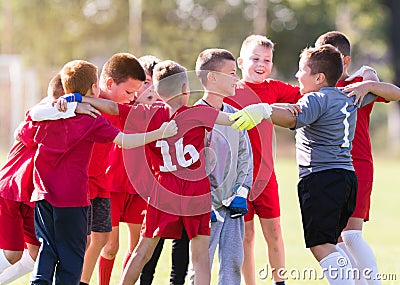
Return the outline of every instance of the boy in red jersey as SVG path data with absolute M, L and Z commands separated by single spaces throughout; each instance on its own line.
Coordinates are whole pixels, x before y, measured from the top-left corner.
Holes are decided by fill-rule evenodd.
M 129 183 L 120 187 L 120 181 L 115 181 L 115 177 L 106 172 L 113 166 L 113 170 L 116 166 L 120 177 L 126 172 L 121 167 L 123 164 L 122 160 L 116 161 L 115 165 L 112 165 L 112 150 L 121 148 L 110 142 L 106 144 L 100 143 L 95 143 L 89 166 L 89 186 L 91 202 L 91 221 L 89 222 L 91 231 L 90 235 L 91 241 L 85 254 L 85 258 L 81 280 L 81 284 L 89 284 L 94 269 L 97 261 L 99 258 L 99 285 L 109 284 L 115 256 L 118 249 L 118 233 L 115 229 L 119 221 L 115 222 L 117 214 L 119 210 L 119 201 L 123 201 L 123 197 L 120 197 L 121 191 L 127 191 L 124 187 L 131 188 Z M 141 89 L 146 77 L 144 71 L 136 57 L 128 53 L 117 53 L 110 57 L 104 65 L 101 72 L 99 85 L 100 89 L 100 98 L 108 99 L 123 104 L 129 104 L 134 97 L 137 91 Z M 103 114 L 114 126 L 121 130 L 122 128 L 117 117 Z M 140 218 L 140 209 L 132 213 Z M 139 234 L 140 225 L 137 230 L 137 236 Z
M 107 189 L 110 193 L 111 211 L 112 229 L 110 237 L 107 243 L 101 251 L 99 266 L 99 285 L 109 285 L 115 258 L 119 249 L 119 222 L 125 222 L 128 228 L 128 249 L 123 262 L 123 268 L 124 268 L 138 242 L 140 235 L 140 231 L 147 203 L 135 190 L 126 172 L 122 150 L 119 146 L 114 144 L 110 149 L 108 166 L 105 171 L 105 174 L 109 185 Z M 134 95 L 133 99 L 133 103 L 138 104 L 146 104 L 150 105 L 158 98 L 152 86 L 152 69 L 156 63 L 161 61 L 155 57 L 146 57 L 144 63 L 142 58 L 137 59 L 144 71 L 145 79 L 140 87 Z M 143 151 L 141 147 L 139 147 L 129 151 L 132 156 Z M 107 98 L 119 103 L 126 103 L 119 100 L 113 100 L 112 95 Z M 117 125 L 121 128 L 118 120 L 114 120 Z M 119 70 L 118 63 L 113 70 Z M 136 170 L 138 179 L 141 176 Z M 133 72 L 134 68 L 129 69 Z
M 29 202 L 33 189 L 33 159 L 36 151 L 36 147 L 29 148 L 24 146 L 20 141 L 16 141 L 9 153 L 7 163 L 0 169 L 0 226 L 4 233 L 0 239 L 0 277 L 0 284 L 7 284 L 32 271 L 39 247 L 40 243 L 35 237 L 33 217 L 33 213 L 34 203 Z M 50 82 L 48 88 L 48 98 L 56 99 L 64 94 L 61 83 L 60 76 L 56 75 Z M 23 249 L 25 244 L 28 249 Z
M 357 120 L 356 127 L 351 154 L 358 181 L 358 190 L 357 194 L 356 207 L 346 226 L 341 235 L 342 241 L 337 246 L 346 252 L 354 267 L 358 268 L 360 273 L 367 269 L 372 271 L 370 280 L 360 280 L 358 284 L 381 284 L 381 281 L 376 278 L 379 274 L 375 256 L 372 249 L 362 237 L 362 233 L 363 223 L 369 220 L 370 200 L 372 190 L 373 178 L 373 166 L 372 149 L 369 131 L 370 115 L 375 102 L 373 102 L 357 110 Z M 336 86 L 342 87 L 352 83 L 368 80 L 378 81 L 379 80 L 373 68 L 363 67 L 353 75 L 349 76 L 348 70 L 351 60 L 351 47 L 349 39 L 343 33 L 336 31 L 331 31 L 322 35 L 316 40 L 315 45 L 318 46 L 325 44 L 330 44 L 336 47 L 343 55 L 343 73 Z M 385 99 L 378 97 L 377 102 L 385 102 Z
M 265 240 L 268 246 L 268 256 L 270 265 L 273 269 L 273 278 L 276 284 L 285 284 L 283 279 L 278 276 L 279 269 L 284 269 L 285 263 L 284 247 L 280 223 L 280 209 L 278 191 L 278 186 L 274 170 L 273 161 L 272 144 L 268 143 L 263 146 L 261 138 L 265 137 L 272 138 L 273 126 L 268 122 L 264 122 L 248 132 L 252 148 L 254 165 L 253 186 L 248 198 L 248 205 L 249 211 L 245 216 L 244 257 L 242 272 L 246 285 L 256 285 L 254 248 L 255 242 L 254 214 L 258 215 Z M 240 56 L 237 61 L 242 73 L 243 86 L 239 86 L 236 91 L 236 96 L 225 98 L 223 101 L 239 109 L 255 103 L 296 103 L 301 96 L 298 87 L 276 80 L 268 78 L 272 70 L 274 43 L 266 37 L 259 35 L 251 35 L 244 40 L 240 51 Z
M 152 171 L 150 179 L 146 186 L 152 185 L 148 207 L 140 241 L 126 267 L 122 277 L 121 284 L 131 284 L 137 280 L 143 267 L 150 257 L 160 237 L 173 239 L 180 238 L 184 226 L 191 241 L 191 255 L 194 269 L 196 274 L 195 284 L 210 284 L 210 272 L 208 248 L 210 230 L 209 225 L 211 202 L 209 181 L 205 171 L 203 154 L 205 129 L 210 130 L 215 123 L 226 125 L 232 124 L 227 114 L 205 105 L 192 107 L 187 107 L 189 91 L 186 70 L 178 64 L 172 61 L 165 61 L 156 65 L 153 77 L 155 88 L 159 96 L 167 103 L 163 106 L 152 106 L 148 108 L 139 105 L 135 106 L 127 106 L 108 101 L 85 97 L 84 100 L 100 110 L 113 114 L 119 114 L 122 122 L 126 129 L 146 128 L 148 130 L 154 129 L 163 122 L 173 119 L 177 120 L 180 126 L 178 134 L 172 140 L 160 140 L 146 147 L 147 160 Z M 269 118 L 269 112 L 264 109 L 260 112 L 261 118 Z M 252 122 L 234 122 L 242 128 L 252 124 Z M 208 116 L 203 116 L 206 111 Z
M 103 142 L 113 141 L 127 148 L 135 147 L 166 136 L 174 135 L 176 131 L 176 125 L 172 124 L 164 126 L 158 130 L 144 134 L 124 134 L 114 127 L 101 116 L 94 118 L 89 116 L 77 115 L 76 117 L 60 120 L 39 122 L 35 124 L 25 125 L 17 135 L 25 145 L 39 147 L 35 156 L 34 179 L 34 191 L 32 195 L 32 201 L 36 201 L 34 218 L 36 235 L 41 243 L 40 250 L 31 280 L 31 284 L 51 284 L 55 277 L 55 284 L 79 284 L 82 271 L 83 259 L 86 245 L 87 225 L 87 215 L 89 202 L 88 191 L 88 176 L 87 171 L 94 141 Z M 64 90 L 68 92 L 77 92 L 86 96 L 98 96 L 99 92 L 98 86 L 97 67 L 90 63 L 80 60 L 76 60 L 66 64 L 60 72 Z

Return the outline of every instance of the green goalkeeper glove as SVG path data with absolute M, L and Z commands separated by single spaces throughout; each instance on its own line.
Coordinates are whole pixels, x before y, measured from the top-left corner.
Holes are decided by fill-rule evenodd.
M 235 123 L 232 124 L 231 127 L 238 130 L 245 130 L 243 129 L 249 130 L 257 125 L 264 119 L 268 119 L 272 113 L 272 108 L 269 104 L 265 103 L 261 103 L 255 104 L 250 105 L 235 113 L 229 116 L 229 118 L 231 121 L 235 120 Z

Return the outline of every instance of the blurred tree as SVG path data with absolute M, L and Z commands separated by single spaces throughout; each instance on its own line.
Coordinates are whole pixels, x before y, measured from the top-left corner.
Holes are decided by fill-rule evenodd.
M 301 49 L 314 43 L 315 39 L 321 34 L 329 30 L 340 29 L 350 36 L 353 46 L 354 67 L 364 64 L 370 64 L 376 67 L 384 79 L 391 75 L 388 63 L 385 27 L 387 11 L 380 1 L 368 0 L 220 0 L 152 0 L 142 1 L 142 34 L 137 33 L 141 38 L 141 50 L 132 46 L 130 42 L 135 35 L 130 35 L 130 14 L 129 3 L 137 1 L 97 0 L 51 0 L 9 1 L 3 0 L 4 11 L 1 16 L 1 46 L 14 53 L 23 54 L 26 65 L 32 66 L 50 78 L 49 69 L 53 72 L 62 66 L 66 61 L 78 58 L 89 59 L 100 65 L 113 53 L 129 51 L 139 56 L 143 54 L 153 54 L 161 58 L 169 58 L 178 61 L 189 69 L 193 69 L 196 56 L 201 50 L 211 47 L 227 48 L 237 56 L 242 40 L 248 35 L 256 32 L 267 31 L 267 35 L 276 43 L 274 77 L 284 80 L 294 81 L 294 75 L 297 69 L 298 55 Z M 266 17 L 269 21 L 259 24 L 258 19 Z M 396 0 L 382 0 L 398 4 Z

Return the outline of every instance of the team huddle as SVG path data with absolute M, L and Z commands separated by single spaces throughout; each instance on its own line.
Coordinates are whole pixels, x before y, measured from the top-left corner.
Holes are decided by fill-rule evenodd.
M 254 243 L 255 239 L 254 216 L 258 215 L 268 249 L 268 258 L 271 268 L 285 269 L 284 245 L 281 232 L 278 188 L 273 159 L 273 125 L 296 130 L 296 155 L 299 171 L 298 195 L 302 218 L 305 244 L 319 263 L 330 284 L 381 284 L 377 278 L 346 276 L 338 278 L 329 274 L 329 269 L 348 270 L 369 268 L 372 277 L 379 274 L 374 252 L 362 237 L 362 223 L 368 220 L 373 177 L 372 153 L 369 132 L 369 118 L 374 102 L 400 101 L 400 89 L 392 84 L 380 82 L 375 71 L 366 65 L 349 77 L 350 43 L 344 34 L 334 31 L 320 36 L 313 47 L 305 48 L 300 55 L 297 86 L 268 78 L 271 73 L 274 45 L 266 36 L 252 35 L 244 40 L 237 60 L 230 51 L 218 48 L 202 50 L 196 61 L 196 74 L 204 89 L 201 99 L 189 107 L 190 86 L 186 68 L 171 60 L 161 60 L 153 56 L 136 57 L 128 53 L 116 53 L 104 64 L 99 77 L 96 65 L 83 60 L 74 60 L 65 64 L 49 83 L 47 97 L 29 110 L 15 133 L 16 140 L 0 173 L 0 225 L 4 234 L 0 238 L 0 284 L 8 284 L 31 271 L 30 284 L 89 284 L 97 261 L 99 285 L 109 284 L 114 263 L 119 247 L 119 223 L 127 223 L 129 243 L 119 284 L 151 284 L 165 239 L 173 239 L 170 284 L 210 284 L 212 263 L 217 246 L 220 264 L 218 279 L 219 285 L 256 284 Z M 286 284 L 276 269 L 273 273 L 274 284 Z M 237 75 L 237 65 L 242 70 L 242 80 Z

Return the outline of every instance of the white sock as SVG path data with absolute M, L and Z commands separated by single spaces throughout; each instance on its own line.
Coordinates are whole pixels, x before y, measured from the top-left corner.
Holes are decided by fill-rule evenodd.
M 380 285 L 382 284 L 380 280 L 374 280 L 379 278 L 379 273 L 377 264 L 375 256 L 372 249 L 362 237 L 362 231 L 358 230 L 349 230 L 341 233 L 342 238 L 345 243 L 347 248 L 351 254 L 354 258 L 360 271 L 360 273 L 366 275 L 365 278 L 368 285 Z
M 355 285 L 353 278 L 349 278 L 349 272 L 352 272 L 352 269 L 350 263 L 343 255 L 338 252 L 333 252 L 324 258 L 320 261 L 320 265 L 322 268 L 325 276 L 331 285 Z
M 0 272 L 1 274 L 4 270 L 12 265 L 7 259 L 4 253 L 4 250 L 0 249 Z
M 23 253 L 22 258 L 17 262 L 11 266 L 9 267 L 0 274 L 0 285 L 8 284 L 19 278 L 32 271 L 34 266 L 35 261 L 34 261 L 30 255 L 28 250 L 26 248 Z
M 355 285 L 367 285 L 367 283 L 363 276 L 362 277 L 362 273 L 358 267 L 357 263 L 354 258 L 348 250 L 344 242 L 341 242 L 336 245 L 336 249 L 344 256 L 349 260 L 353 269 L 357 268 L 359 270 L 358 271 L 354 273 L 358 275 L 354 275 L 355 277 L 354 282 L 355 280 Z

